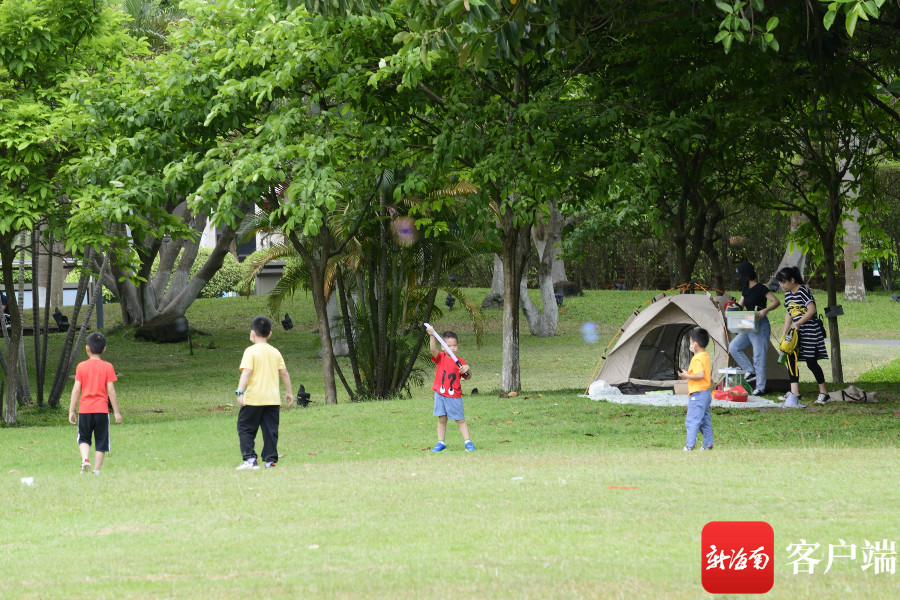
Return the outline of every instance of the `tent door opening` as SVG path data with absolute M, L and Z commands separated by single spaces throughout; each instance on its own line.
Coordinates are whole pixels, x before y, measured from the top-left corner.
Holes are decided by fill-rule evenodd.
M 630 378 L 645 380 L 669 381 L 678 378 L 677 373 L 672 364 L 661 354 L 662 350 L 682 368 L 686 370 L 689 366 L 692 355 L 689 348 L 690 344 L 689 333 L 697 325 L 680 323 L 661 326 L 652 329 L 643 339 L 633 362 Z

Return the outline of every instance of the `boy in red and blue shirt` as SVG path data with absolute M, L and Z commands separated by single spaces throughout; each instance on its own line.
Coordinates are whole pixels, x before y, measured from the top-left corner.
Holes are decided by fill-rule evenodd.
M 110 424 L 109 409 L 113 409 L 116 424 L 122 424 L 122 419 L 117 402 L 114 384 L 117 379 L 113 366 L 100 358 L 106 347 L 106 339 L 102 334 L 95 332 L 87 336 L 86 345 L 88 360 L 79 363 L 76 368 L 75 381 L 72 391 L 70 403 L 69 422 L 76 425 L 75 409 L 78 402 L 77 439 L 82 459 L 81 473 L 91 470 L 89 455 L 92 436 L 95 446 L 95 460 L 93 474 L 99 475 L 105 453 L 111 452 L 109 429 Z
M 456 421 L 465 443 L 465 451 L 474 451 L 476 448 L 469 438 L 468 428 L 464 415 L 461 387 L 461 380 L 470 378 L 470 368 L 458 355 L 458 339 L 457 334 L 451 331 L 445 332 L 441 337 L 459 361 L 459 365 L 451 359 L 449 355 L 439 351 L 433 328 L 430 327 L 426 330 L 430 337 L 430 348 L 433 361 L 436 365 L 436 373 L 434 383 L 432 388 L 435 392 L 435 396 L 433 416 L 438 416 L 438 424 L 437 429 L 438 441 L 432 451 L 436 453 L 446 449 L 445 438 L 448 418 Z

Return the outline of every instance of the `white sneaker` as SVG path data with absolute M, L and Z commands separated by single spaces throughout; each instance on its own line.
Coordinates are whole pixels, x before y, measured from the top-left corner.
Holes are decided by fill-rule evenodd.
M 761 396 L 766 393 L 765 392 L 764 390 L 753 389 L 752 394 L 754 396 Z
M 692 451 L 693 449 L 694 448 L 689 448 L 685 446 L 683 450 L 686 451 Z
M 805 408 L 806 406 L 799 403 L 799 397 L 790 393 L 786 395 L 785 403 L 782 406 L 782 408 Z
M 236 468 L 236 470 L 256 470 L 260 469 L 259 465 L 254 461 L 246 461 Z
M 788 397 L 792 394 L 789 392 L 785 394 L 778 397 L 779 400 L 785 402 L 783 401 L 787 401 Z M 798 401 L 802 398 L 802 396 L 798 396 L 796 397 Z
M 817 401 L 816 399 L 815 404 L 820 405 L 824 405 L 828 403 L 830 399 L 829 395 L 821 393 L 818 396 Z
M 710 447 L 701 447 L 701 451 L 709 451 L 713 450 L 713 446 L 708 446 Z
M 81 466 L 81 473 L 83 474 L 90 471 L 91 470 L 91 466 L 89 462 L 90 461 L 84 460 Z

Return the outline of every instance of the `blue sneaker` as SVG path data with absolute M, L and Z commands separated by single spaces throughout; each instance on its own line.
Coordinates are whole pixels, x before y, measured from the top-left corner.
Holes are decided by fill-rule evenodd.
M 465 450 L 470 452 L 476 450 L 474 444 L 470 441 L 465 443 Z
M 433 453 L 437 453 L 442 451 L 442 450 L 446 449 L 447 446 L 442 442 L 438 442 L 432 450 Z

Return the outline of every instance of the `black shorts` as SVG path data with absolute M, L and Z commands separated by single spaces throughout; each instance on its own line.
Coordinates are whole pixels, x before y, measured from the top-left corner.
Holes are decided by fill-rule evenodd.
M 111 452 L 109 432 L 110 422 L 109 413 L 91 413 L 83 414 L 79 413 L 78 418 L 78 425 L 77 442 L 79 445 L 83 443 L 90 445 L 93 436 L 95 450 L 99 452 Z

